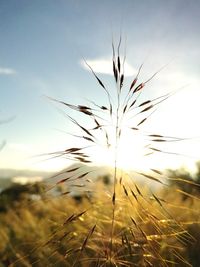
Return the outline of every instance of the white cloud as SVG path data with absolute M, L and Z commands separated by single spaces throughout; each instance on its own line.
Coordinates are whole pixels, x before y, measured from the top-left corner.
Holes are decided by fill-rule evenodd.
M 4 68 L 0 67 L 0 75 L 11 75 L 16 74 L 16 71 L 14 69 L 8 68 Z
M 93 69 L 96 73 L 100 73 L 104 74 L 113 75 L 112 64 L 112 60 L 110 59 L 100 58 L 98 59 L 87 59 L 86 61 Z M 124 68 L 124 72 L 125 76 L 132 76 L 136 73 L 136 69 L 132 67 L 129 63 L 125 62 Z M 89 69 L 85 62 L 83 60 L 80 62 L 82 67 L 88 70 L 90 70 Z

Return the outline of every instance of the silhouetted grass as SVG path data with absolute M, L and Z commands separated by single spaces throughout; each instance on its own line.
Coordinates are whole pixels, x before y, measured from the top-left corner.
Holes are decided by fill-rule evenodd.
M 92 102 L 82 105 L 77 105 L 50 98 L 62 105 L 67 109 L 79 112 L 85 119 L 78 120 L 67 113 L 64 115 L 78 128 L 78 133 L 71 133 L 76 138 L 80 139 L 82 146 L 75 146 L 49 154 L 50 157 L 61 157 L 89 165 L 93 162 L 91 148 L 104 145 L 108 149 L 113 148 L 113 170 L 111 182 L 106 185 L 97 181 L 92 181 L 92 174 L 95 170 L 85 170 L 81 165 L 67 169 L 55 176 L 59 180 L 46 188 L 46 193 L 51 192 L 58 187 L 62 188 L 60 198 L 45 198 L 36 203 L 29 204 L 29 208 L 20 208 L 15 211 L 11 210 L 3 217 L 2 243 L 7 247 L 2 247 L 3 262 L 11 266 L 192 266 L 187 250 L 189 246 L 195 244 L 195 239 L 191 233 L 191 227 L 198 228 L 199 218 L 198 198 L 179 188 L 170 187 L 171 177 L 154 167 L 147 172 L 136 170 L 132 176 L 119 168 L 119 148 L 122 140 L 128 131 L 139 134 L 144 135 L 148 140 L 144 156 L 148 157 L 153 153 L 173 153 L 162 148 L 162 144 L 170 143 L 184 140 L 184 138 L 174 137 L 152 132 L 145 132 L 141 129 L 145 123 L 150 120 L 159 105 L 173 95 L 175 91 L 151 99 L 141 100 L 141 95 L 145 93 L 145 89 L 158 72 L 145 81 L 139 83 L 139 76 L 142 70 L 142 64 L 128 87 L 124 85 L 126 77 L 124 71 L 125 57 L 120 56 L 121 42 L 121 37 L 117 48 L 112 44 L 113 57 L 112 62 L 115 87 L 111 91 L 85 60 L 85 63 L 91 71 L 107 100 L 104 104 Z M 79 203 L 72 196 L 75 188 L 81 188 Z M 180 182 L 189 185 L 200 186 L 194 182 L 180 178 Z M 142 186 L 134 176 L 145 179 L 146 187 Z M 190 200 L 183 202 L 179 194 L 187 194 Z M 160 185 L 158 189 L 153 185 Z M 94 183 L 93 187 L 88 185 Z M 62 174 L 62 179 L 58 178 Z
M 170 250 L 172 255 L 168 258 L 164 258 L 160 253 L 163 241 L 169 248 L 174 241 L 181 245 L 187 240 L 192 240 L 192 238 L 185 230 L 182 224 L 173 217 L 167 206 L 166 199 L 161 199 L 154 190 L 152 185 L 144 194 L 135 179 L 119 170 L 118 161 L 120 142 L 125 131 L 131 131 L 143 134 L 142 127 L 150 118 L 156 110 L 159 105 L 173 95 L 176 92 L 171 92 L 167 94 L 159 96 L 153 99 L 140 100 L 145 88 L 158 72 L 154 73 L 150 78 L 143 82 L 138 82 L 140 73 L 143 65 L 139 67 L 138 72 L 128 87 L 124 87 L 124 75 L 125 57 L 120 56 L 121 41 L 121 37 L 117 48 L 112 44 L 113 57 L 112 61 L 115 86 L 115 90 L 110 90 L 95 72 L 91 66 L 85 61 L 86 66 L 90 69 L 99 86 L 107 97 L 107 103 L 101 104 L 92 102 L 88 105 L 74 105 L 63 101 L 53 100 L 63 105 L 67 108 L 74 110 L 80 113 L 90 120 L 92 127 L 84 126 L 84 120 L 78 121 L 66 113 L 66 117 L 75 125 L 79 131 L 75 136 L 87 142 L 83 147 L 72 147 L 60 152 L 53 153 L 53 156 L 60 156 L 80 162 L 88 164 L 92 163 L 92 159 L 88 151 L 91 146 L 97 146 L 103 141 L 108 148 L 113 147 L 113 184 L 112 188 L 107 195 L 103 196 L 105 190 L 96 187 L 95 198 L 89 210 L 84 210 L 85 217 L 90 213 L 90 209 L 95 211 L 96 216 L 92 216 L 92 225 L 86 224 L 78 234 L 79 240 L 76 247 L 74 247 L 74 237 L 70 250 L 70 254 L 75 258 L 73 266 L 80 265 L 83 259 L 83 251 L 90 251 L 88 258 L 84 259 L 98 266 L 124 266 L 135 265 L 140 266 L 153 265 L 164 265 L 176 264 L 177 261 L 187 265 L 187 263 L 181 255 L 179 249 L 174 249 Z M 171 152 L 163 150 L 159 144 L 184 140 L 183 138 L 173 137 L 153 132 L 144 133 L 148 138 L 148 143 L 146 155 L 153 153 L 171 153 Z M 160 171 L 154 168 L 147 173 L 140 171 L 135 172 L 147 180 L 168 187 L 168 178 Z M 67 177 L 58 181 L 57 184 L 66 184 L 72 180 L 75 182 L 90 176 L 90 171 L 82 172 L 78 169 L 74 170 L 67 170 Z M 64 225 L 74 223 L 83 213 L 70 215 Z M 106 209 L 98 216 L 99 203 Z M 177 189 L 178 193 L 186 194 L 186 192 Z M 110 127 L 112 128 L 113 134 L 110 133 Z M 152 211 L 152 202 L 154 203 Z

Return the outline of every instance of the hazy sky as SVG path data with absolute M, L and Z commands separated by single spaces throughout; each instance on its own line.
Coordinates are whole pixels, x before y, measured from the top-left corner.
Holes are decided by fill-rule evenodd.
M 6 140 L 7 144 L 0 154 L 0 168 L 8 168 L 57 169 L 63 167 L 64 161 L 37 162 L 41 160 L 32 156 L 61 149 L 65 149 L 71 145 L 71 139 L 60 130 L 71 131 L 67 120 L 60 114 L 54 104 L 45 98 L 46 95 L 64 101 L 77 104 L 84 103 L 86 97 L 97 101 L 101 100 L 102 93 L 93 77 L 83 66 L 81 62 L 83 58 L 87 59 L 97 72 L 101 72 L 100 77 L 108 83 L 113 80 L 109 73 L 108 61 L 111 57 L 111 46 L 112 34 L 117 43 L 120 31 L 127 48 L 127 74 L 134 76 L 136 70 L 145 59 L 145 62 L 141 77 L 145 79 L 150 76 L 163 65 L 170 63 L 149 85 L 146 93 L 148 97 L 154 97 L 186 85 L 186 87 L 165 103 L 155 115 L 147 127 L 163 134 L 185 137 L 200 137 L 199 119 L 200 109 L 199 101 L 200 97 L 200 14 L 200 2 L 193 0 L 168 1 L 156 0 L 143 1 L 129 0 L 104 0 L 100 1 L 84 0 L 53 0 L 0 0 L 0 121 L 15 116 L 13 120 L 5 124 L 1 124 L 1 141 Z M 192 141 L 187 141 L 175 146 L 171 145 L 169 150 L 186 154 L 192 157 L 170 157 L 160 159 L 158 163 L 161 167 L 176 166 L 183 164 L 190 167 L 193 161 L 200 159 L 200 138 Z

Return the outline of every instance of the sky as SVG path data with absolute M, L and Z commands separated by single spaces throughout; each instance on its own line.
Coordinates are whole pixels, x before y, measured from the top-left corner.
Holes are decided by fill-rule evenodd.
M 75 133 L 76 129 L 63 115 L 58 105 L 48 99 L 47 96 L 70 103 L 77 104 L 87 103 L 87 99 L 91 99 L 101 104 L 105 100 L 105 96 L 92 75 L 84 65 L 83 59 L 87 60 L 102 80 L 110 86 L 114 86 L 111 70 L 112 51 L 111 46 L 112 38 L 117 45 L 121 32 L 123 47 L 126 47 L 126 77 L 129 82 L 133 79 L 140 64 L 144 62 L 141 79 L 146 79 L 163 66 L 167 65 L 148 85 L 145 96 L 151 98 L 182 88 L 172 97 L 161 105 L 144 128 L 144 131 L 155 131 L 162 134 L 194 139 L 176 144 L 169 144 L 166 150 L 180 153 L 186 156 L 164 155 L 153 158 L 151 163 L 162 168 L 185 166 L 189 168 L 194 168 L 194 162 L 200 159 L 200 130 L 199 121 L 200 107 L 199 103 L 200 95 L 200 51 L 199 47 L 200 39 L 200 2 L 193 0 L 189 1 L 183 0 L 164 1 L 160 0 L 141 1 L 137 0 L 104 0 L 100 1 L 84 0 L 36 0 L 32 1 L 22 0 L 0 0 L 0 123 L 0 140 L 7 142 L 0 154 L 0 168 L 58 170 L 70 163 L 66 159 L 46 160 L 41 159 L 38 155 L 65 149 L 72 146 L 77 142 L 65 133 L 70 132 Z M 126 147 L 133 143 L 134 150 L 142 151 L 137 146 L 142 142 L 133 140 L 134 136 L 127 135 L 123 145 L 126 158 L 123 157 L 124 165 L 131 166 L 130 157 L 134 159 L 133 152 L 128 152 Z M 104 164 L 108 162 L 109 157 L 102 154 L 97 150 L 93 150 L 95 157 Z M 133 164 L 143 166 L 148 163 L 141 159 L 136 161 L 137 152 Z

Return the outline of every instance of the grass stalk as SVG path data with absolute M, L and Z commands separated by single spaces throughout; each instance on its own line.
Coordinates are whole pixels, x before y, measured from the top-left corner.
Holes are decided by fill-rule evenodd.
M 82 187 L 78 182 L 88 182 L 92 171 L 84 171 L 82 164 L 88 165 L 93 162 L 88 151 L 92 147 L 103 145 L 108 148 L 112 146 L 113 152 L 112 181 L 109 186 L 97 188 L 98 184 L 92 193 L 92 198 L 86 198 L 81 196 L 83 200 L 82 210 L 68 214 L 64 217 L 64 222 L 59 231 L 55 231 L 55 237 L 45 243 L 49 244 L 60 243 L 66 238 L 67 249 L 64 256 L 69 258 L 69 266 L 81 266 L 86 267 L 91 261 L 92 266 L 167 266 L 171 259 L 178 258 L 178 264 L 184 262 L 179 247 L 185 246 L 186 239 L 192 239 L 190 234 L 185 231 L 185 227 L 177 221 L 171 211 L 167 209 L 171 204 L 150 187 L 145 192 L 134 178 L 134 174 L 139 175 L 151 183 L 155 183 L 168 189 L 163 173 L 153 167 L 148 172 L 136 171 L 130 175 L 120 170 L 120 151 L 123 139 L 122 131 L 126 130 L 133 134 L 138 133 L 148 139 L 148 145 L 144 147 L 147 156 L 153 153 L 170 154 L 160 146 L 166 142 L 171 143 L 184 140 L 184 139 L 142 130 L 143 125 L 154 113 L 159 105 L 172 96 L 174 92 L 152 99 L 142 100 L 143 89 L 160 70 L 156 72 L 143 82 L 138 82 L 143 63 L 139 69 L 129 87 L 124 86 L 124 66 L 126 56 L 120 58 L 121 36 L 117 48 L 112 44 L 113 56 L 112 60 L 115 85 L 114 95 L 106 86 L 84 59 L 86 65 L 92 73 L 98 84 L 106 95 L 106 101 L 104 105 L 90 101 L 90 105 L 74 105 L 53 99 L 66 108 L 80 113 L 93 124 L 89 126 L 84 126 L 84 120 L 79 122 L 69 115 L 65 114 L 69 121 L 77 127 L 80 133 L 71 135 L 87 143 L 80 147 L 72 147 L 64 150 L 48 154 L 52 157 L 63 157 L 81 163 L 81 166 L 75 166 L 54 176 L 58 180 L 60 175 L 65 175 L 50 190 L 58 186 L 66 186 L 71 183 L 72 192 L 75 187 Z M 162 252 L 163 239 L 166 247 L 166 251 L 170 251 L 171 247 L 177 247 L 177 253 L 171 253 L 170 258 Z M 68 197 L 70 193 L 69 187 L 61 194 Z M 190 193 L 179 190 L 178 192 L 190 198 Z M 82 207 L 73 205 L 78 209 Z M 90 223 L 86 223 L 86 217 Z M 108 132 L 112 128 L 112 133 Z M 194 185 L 196 183 L 187 183 Z M 85 187 L 87 192 L 87 183 Z M 65 229 L 67 227 L 67 236 Z M 197 196 L 194 201 L 198 200 Z M 108 189 L 109 194 L 106 195 Z

